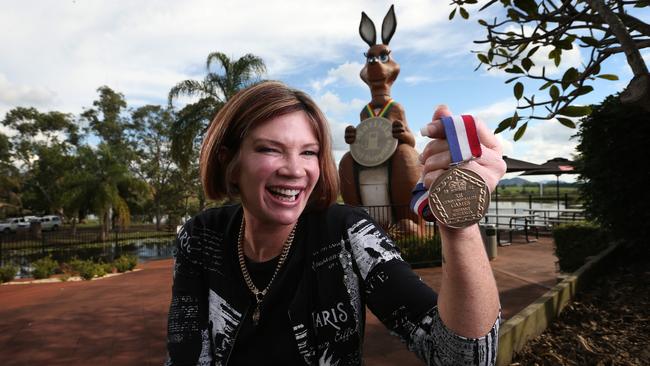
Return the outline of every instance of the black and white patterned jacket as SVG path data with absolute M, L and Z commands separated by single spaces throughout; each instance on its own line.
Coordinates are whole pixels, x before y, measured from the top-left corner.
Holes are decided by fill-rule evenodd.
M 303 213 L 294 245 L 307 245 L 304 275 L 290 306 L 289 313 L 299 352 L 307 365 L 361 365 L 366 306 L 423 361 L 430 365 L 494 365 L 496 358 L 499 320 L 483 338 L 470 339 L 454 334 L 443 325 L 436 307 L 437 295 L 410 269 L 391 240 L 362 209 L 336 204 L 324 212 Z M 173 291 L 168 324 L 168 365 L 226 365 L 242 318 L 252 305 L 250 295 L 245 287 L 232 285 L 232 279 L 239 271 L 237 263 L 225 258 L 233 258 L 242 212 L 240 205 L 206 210 L 185 224 L 178 234 Z

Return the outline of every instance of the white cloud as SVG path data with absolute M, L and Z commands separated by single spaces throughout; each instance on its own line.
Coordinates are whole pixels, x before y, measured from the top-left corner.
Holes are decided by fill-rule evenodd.
M 332 92 L 328 91 L 326 93 L 317 98 L 317 102 L 321 109 L 328 115 L 339 116 L 352 112 L 360 112 L 365 104 L 365 102 L 359 99 L 355 98 L 347 102 L 342 101 L 338 95 Z M 356 120 L 354 123 L 356 124 Z
M 28 105 L 41 106 L 46 105 L 52 102 L 56 95 L 56 93 L 48 89 L 41 86 L 21 85 L 10 82 L 4 74 L 0 73 L 0 104 L 16 106 L 14 105 Z
M 317 92 L 322 90 L 323 88 L 336 83 L 340 83 L 344 85 L 350 85 L 365 88 L 366 84 L 361 79 L 359 75 L 364 65 L 363 63 L 355 62 L 346 62 L 333 69 L 328 70 L 327 75 L 325 78 L 311 82 L 311 87 Z

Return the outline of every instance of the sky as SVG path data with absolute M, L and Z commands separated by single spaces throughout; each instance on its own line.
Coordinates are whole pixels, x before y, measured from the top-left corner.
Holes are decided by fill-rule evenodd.
M 397 29 L 390 43 L 391 55 L 401 66 L 401 72 L 392 89 L 392 97 L 404 106 L 409 127 L 417 136 L 417 148 L 420 152 L 428 140 L 417 133 L 429 121 L 436 106 L 445 103 L 454 112 L 478 116 L 493 130 L 501 120 L 513 114 L 516 105 L 511 84 L 504 84 L 508 74 L 476 68 L 478 61 L 471 51 L 482 49 L 472 41 L 484 38 L 483 28 L 476 23 L 479 18 L 491 19 L 497 13 L 477 13 L 477 8 L 470 8 L 471 19 L 447 19 L 451 9 L 448 0 L 343 1 L 265 0 L 232 1 L 228 0 L 137 0 L 92 1 L 88 0 L 10 0 L 0 3 L 0 118 L 16 106 L 32 106 L 42 111 L 55 110 L 77 114 L 91 106 L 97 95 L 97 88 L 104 85 L 124 94 L 130 107 L 152 104 L 166 105 L 169 89 L 181 80 L 200 80 L 206 75 L 205 63 L 208 53 L 220 51 L 235 59 L 249 52 L 264 59 L 268 69 L 265 78 L 280 80 L 311 95 L 328 116 L 337 160 L 349 149 L 343 138 L 345 126 L 359 124 L 359 112 L 370 99 L 370 91 L 359 77 L 367 47 L 358 34 L 361 12 L 365 11 L 379 28 L 391 4 L 395 4 Z M 524 138 L 514 143 L 511 130 L 498 135 L 506 156 L 537 163 L 556 157 L 571 158 L 576 152 L 575 130 L 564 127 L 555 121 L 534 121 L 529 125 Z M 600 81 L 592 84 L 596 91 L 577 100 L 577 104 L 599 103 L 605 96 L 621 91 L 632 75 L 623 58 L 607 61 L 602 72 L 618 74 L 620 81 Z M 565 61 L 557 73 L 584 60 L 586 55 L 575 49 L 562 57 Z M 525 177 L 530 180 L 555 179 L 551 176 Z M 527 91 L 537 87 L 524 81 Z M 561 180 L 573 181 L 575 177 L 564 175 Z M 650 17 L 647 13 L 639 15 L 648 23 Z M 650 52 L 644 52 L 646 62 L 650 61 Z M 0 132 L 12 133 L 0 126 Z

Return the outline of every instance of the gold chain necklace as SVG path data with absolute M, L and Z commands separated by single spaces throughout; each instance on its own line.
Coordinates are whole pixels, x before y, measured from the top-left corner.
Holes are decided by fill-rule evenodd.
M 297 225 L 297 222 L 294 226 L 291 232 L 285 242 L 277 265 L 273 274 L 267 286 L 261 291 L 257 289 L 252 280 L 248 271 L 245 261 L 243 246 L 243 235 L 245 227 L 245 221 L 243 216 L 242 218 L 238 240 L 238 256 L 240 268 L 241 270 L 247 286 L 254 296 L 256 301 L 256 307 L 252 317 L 253 323 L 256 327 L 259 322 L 260 316 L 260 308 L 264 298 L 280 269 L 284 263 L 287 257 L 294 238 Z

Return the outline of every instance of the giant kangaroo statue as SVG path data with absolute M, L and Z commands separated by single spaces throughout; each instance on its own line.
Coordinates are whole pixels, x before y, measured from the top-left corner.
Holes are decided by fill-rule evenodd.
M 360 124 L 356 127 L 348 126 L 345 131 L 345 140 L 350 146 L 350 151 L 345 154 L 339 164 L 342 197 L 347 204 L 369 206 L 389 206 L 393 208 L 389 217 L 374 217 L 383 224 L 398 224 L 402 231 L 412 232 L 416 229 L 417 216 L 409 210 L 411 192 L 421 175 L 422 167 L 418 162 L 418 154 L 415 149 L 415 137 L 408 127 L 403 107 L 391 98 L 391 86 L 398 76 L 400 68 L 393 58 L 388 46 L 397 26 L 393 5 L 383 20 L 381 37 L 382 43 L 377 45 L 375 25 L 363 11 L 359 30 L 361 37 L 369 46 L 366 54 L 366 63 L 360 74 L 361 79 L 369 86 L 371 93 L 371 101 L 360 113 Z M 388 135 L 382 141 L 380 129 L 366 132 L 367 121 L 371 120 L 376 121 L 378 116 L 385 118 L 383 131 Z M 385 152 L 387 148 L 394 149 L 392 153 L 388 152 L 387 159 L 379 164 L 364 164 L 363 160 L 371 160 Z M 354 148 L 362 149 L 361 153 L 354 154 Z

